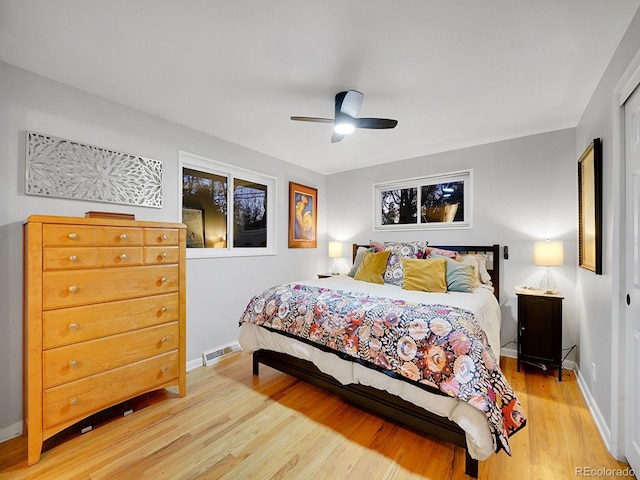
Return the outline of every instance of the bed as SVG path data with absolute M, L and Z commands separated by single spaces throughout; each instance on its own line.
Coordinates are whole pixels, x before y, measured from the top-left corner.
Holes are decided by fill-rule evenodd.
M 239 342 L 244 350 L 253 352 L 253 373 L 258 376 L 261 363 L 325 389 L 356 404 L 421 432 L 441 438 L 465 449 L 466 455 L 465 473 L 477 478 L 479 461 L 502 449 L 510 454 L 508 438 L 526 424 L 520 404 L 499 369 L 500 308 L 498 303 L 500 289 L 499 246 L 417 246 L 403 250 L 406 243 L 388 242 L 384 245 L 354 245 L 354 265 L 351 275 L 371 259 L 383 260 L 385 248 L 390 251 L 381 284 L 345 275 L 275 286 L 252 298 L 240 320 Z M 425 257 L 440 269 L 444 262 L 452 273 L 458 266 L 451 261 L 464 264 L 484 258 L 483 273 L 474 267 L 472 274 L 478 281 L 467 290 L 447 283 L 445 292 L 429 293 L 401 288 L 411 283 L 413 267 L 427 265 L 416 261 Z M 399 274 L 390 265 L 394 254 L 396 267 L 403 264 L 404 270 Z M 443 325 L 454 326 L 442 333 Z

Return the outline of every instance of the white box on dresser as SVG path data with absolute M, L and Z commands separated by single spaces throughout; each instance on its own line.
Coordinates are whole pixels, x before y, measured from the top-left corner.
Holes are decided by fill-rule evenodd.
M 186 230 L 184 224 L 100 218 L 30 216 L 24 227 L 24 400 L 25 432 L 28 436 L 28 465 L 39 462 L 43 441 L 88 416 L 141 394 L 170 386 L 178 386 L 180 396 L 186 395 L 186 298 Z

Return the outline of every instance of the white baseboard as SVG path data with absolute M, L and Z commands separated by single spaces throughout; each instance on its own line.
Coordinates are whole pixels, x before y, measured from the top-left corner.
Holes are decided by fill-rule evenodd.
M 200 367 L 203 366 L 201 356 L 197 358 L 192 360 L 187 361 L 186 368 L 187 372 Z
M 23 430 L 23 423 L 24 422 L 20 421 L 13 424 L 0 428 L 0 443 L 4 442 L 13 438 L 15 438 L 21 435 Z
M 506 348 L 501 348 L 500 353 L 500 355 L 509 358 L 517 358 L 517 351 L 516 349 Z
M 608 451 L 611 452 L 611 432 L 591 393 L 583 376 L 578 368 L 574 368 L 579 387 L 603 440 Z

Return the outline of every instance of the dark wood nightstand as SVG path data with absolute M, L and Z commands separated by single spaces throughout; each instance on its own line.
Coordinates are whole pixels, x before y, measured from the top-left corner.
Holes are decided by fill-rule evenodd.
M 520 371 L 521 362 L 553 366 L 558 369 L 558 380 L 562 382 L 562 307 L 563 297 L 558 294 L 549 294 L 539 290 L 518 288 L 516 292 L 518 299 L 518 331 L 517 370 Z

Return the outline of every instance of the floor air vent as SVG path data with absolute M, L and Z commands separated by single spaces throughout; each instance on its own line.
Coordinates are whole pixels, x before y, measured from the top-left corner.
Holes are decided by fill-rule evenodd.
M 213 364 L 220 360 L 223 356 L 240 350 L 239 345 L 236 344 L 214 350 L 203 352 L 203 365 L 208 366 Z

